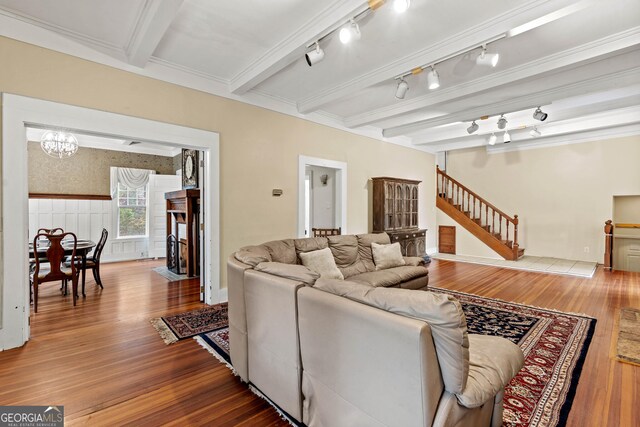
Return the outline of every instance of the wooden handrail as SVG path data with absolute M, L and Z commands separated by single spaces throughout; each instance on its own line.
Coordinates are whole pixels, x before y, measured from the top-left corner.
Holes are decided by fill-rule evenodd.
M 518 215 L 510 216 L 458 181 L 448 175 L 437 167 L 437 180 L 436 185 L 439 198 L 445 199 L 457 209 L 469 217 L 493 237 L 509 247 L 513 254 L 513 259 L 518 259 L 520 251 L 518 241 L 518 226 L 519 222 Z M 510 239 L 510 223 L 513 227 L 513 240 Z M 503 220 L 505 224 L 505 231 L 503 235 Z M 496 228 L 496 213 L 498 217 L 498 223 Z M 482 219 L 484 209 L 484 226 Z M 479 207 L 479 216 L 476 208 Z
M 514 223 L 518 223 L 517 215 L 513 218 L 499 209 L 489 202 L 487 201 L 476 193 L 471 190 L 467 187 L 448 175 L 437 167 L 437 173 L 441 175 L 450 181 L 454 182 L 462 189 L 473 195 L 473 196 L 481 201 L 510 222 Z

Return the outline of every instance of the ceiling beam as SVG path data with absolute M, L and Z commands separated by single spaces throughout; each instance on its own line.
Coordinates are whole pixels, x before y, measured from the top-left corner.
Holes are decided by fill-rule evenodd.
M 346 21 L 369 7 L 367 0 L 349 0 L 345 1 L 335 1 L 320 13 L 262 55 L 233 77 L 230 82 L 229 91 L 235 94 L 243 94 L 293 62 L 301 58 L 307 50 L 307 46 Z
M 587 61 L 640 44 L 640 27 L 635 27 L 628 30 L 618 33 L 556 53 L 501 71 L 470 81 L 436 91 L 416 98 L 345 118 L 345 125 L 350 128 L 359 127 L 406 114 L 421 109 L 467 97 L 473 94 L 502 87 L 508 84 L 559 70 L 563 68 Z
M 438 42 L 430 45 L 426 48 L 394 61 L 389 62 L 382 66 L 334 87 L 321 90 L 302 100 L 298 104 L 299 113 L 306 114 L 316 110 L 331 102 L 341 99 L 355 92 L 394 78 L 416 67 L 434 63 L 455 53 L 462 53 L 475 46 L 479 47 L 486 42 L 501 36 L 514 28 L 575 3 L 571 0 L 555 0 L 537 1 L 529 1 L 498 16 Z
M 129 63 L 142 68 L 146 65 L 168 28 L 175 18 L 184 0 L 148 0 L 145 4 L 143 10 L 136 23 L 134 30 L 125 50 Z
M 623 111 L 629 108 L 636 108 L 640 103 L 640 85 L 628 90 L 628 95 L 616 99 L 595 103 L 570 107 L 552 112 L 552 120 L 543 122 L 537 122 L 523 126 L 507 126 L 506 130 L 511 134 L 515 132 L 519 134 L 529 130 L 535 127 L 545 135 L 554 131 L 562 124 L 571 123 L 573 131 L 579 131 L 592 122 L 591 118 L 595 115 L 599 116 L 604 114 L 607 118 L 611 118 L 610 111 Z M 499 138 L 503 131 L 496 128 L 494 132 L 485 131 L 480 133 L 469 135 L 463 130 L 459 132 L 451 132 L 447 135 L 441 133 L 413 140 L 414 145 L 429 146 L 444 146 L 465 141 L 480 141 L 484 143 L 490 134 L 496 134 Z M 564 126 L 563 131 L 571 131 Z M 608 123 L 600 123 L 601 126 Z
M 556 100 L 584 94 L 637 83 L 640 81 L 640 66 L 608 75 L 587 79 L 568 85 L 552 88 L 532 94 L 525 95 L 494 103 L 432 118 L 389 128 L 383 130 L 383 137 L 390 137 L 415 133 L 422 130 L 453 123 L 475 120 L 483 116 L 492 116 L 514 112 L 529 108 L 533 108 L 538 105 L 547 105 Z

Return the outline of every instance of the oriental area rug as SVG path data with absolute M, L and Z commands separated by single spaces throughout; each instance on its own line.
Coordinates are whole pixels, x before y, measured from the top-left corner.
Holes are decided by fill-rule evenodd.
M 198 334 L 209 332 L 228 326 L 227 303 L 222 303 L 216 305 L 210 306 L 200 309 L 165 317 L 151 319 L 150 322 L 158 332 L 166 344 L 171 344 L 179 340 L 192 337 Z
M 519 345 L 525 356 L 525 365 L 505 389 L 503 422 L 505 426 L 551 427 L 565 424 L 575 393 L 582 368 L 595 328 L 596 320 L 587 316 L 545 309 L 438 288 L 431 288 L 431 291 L 451 294 L 461 302 L 466 316 L 469 333 L 501 336 Z M 201 345 L 232 370 L 229 355 L 228 326 L 212 331 L 194 337 Z

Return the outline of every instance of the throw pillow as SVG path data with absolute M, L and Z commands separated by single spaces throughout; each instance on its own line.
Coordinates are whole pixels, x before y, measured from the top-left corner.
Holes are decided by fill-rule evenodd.
M 399 266 L 405 265 L 405 261 L 402 255 L 399 242 L 386 245 L 373 242 L 371 244 L 373 259 L 377 270 L 381 270 Z
M 263 262 L 255 266 L 255 270 L 282 277 L 302 282 L 308 285 L 313 285 L 320 276 L 317 273 L 302 265 L 281 263 L 277 262 Z
M 304 252 L 299 253 L 300 258 L 304 266 L 317 273 L 323 278 L 332 279 L 344 279 L 343 275 L 337 267 L 331 251 L 328 247 L 323 249 L 304 253 Z

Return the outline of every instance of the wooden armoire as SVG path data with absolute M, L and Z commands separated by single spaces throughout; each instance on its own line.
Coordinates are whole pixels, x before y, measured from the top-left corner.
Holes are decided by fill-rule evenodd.
M 386 232 L 390 237 L 392 243 L 399 242 L 404 256 L 424 256 L 426 252 L 426 229 L 418 229 L 418 186 L 421 181 L 387 177 L 372 178 L 373 188 L 373 233 Z

